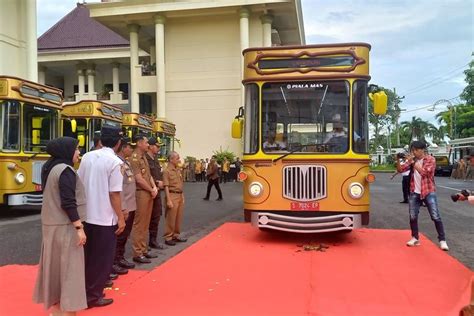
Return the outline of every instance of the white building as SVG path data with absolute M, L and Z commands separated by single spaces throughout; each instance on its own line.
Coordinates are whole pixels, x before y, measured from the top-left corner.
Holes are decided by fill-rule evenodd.
M 107 98 L 107 90 L 111 89 L 110 103 L 121 105 L 134 112 L 153 113 L 176 124 L 178 137 L 181 141 L 181 148 L 177 147 L 182 156 L 209 157 L 214 150 L 227 149 L 237 154 L 241 154 L 241 142 L 230 137 L 230 124 L 242 102 L 242 50 L 249 47 L 304 44 L 304 33 L 300 0 L 196 0 L 192 1 L 168 0 L 137 0 L 133 1 L 105 1 L 84 6 L 79 5 L 76 11 L 90 10 L 90 17 L 120 35 L 127 44 L 116 38 L 111 42 L 107 36 L 101 36 L 102 41 L 86 41 L 87 36 L 78 36 L 76 42 L 83 43 L 83 47 L 64 47 L 64 41 L 57 41 L 57 47 L 43 46 L 41 42 L 49 32 L 61 35 L 58 24 L 73 20 L 67 16 L 40 38 L 39 52 L 40 80 L 45 77 L 45 82 L 63 88 L 70 99 Z M 68 37 L 75 36 L 68 30 L 74 29 L 79 35 L 87 26 L 76 21 L 73 28 L 63 27 Z M 118 96 L 127 87 L 127 98 Z M 99 31 L 88 30 L 86 34 Z M 53 43 L 56 36 L 50 36 Z

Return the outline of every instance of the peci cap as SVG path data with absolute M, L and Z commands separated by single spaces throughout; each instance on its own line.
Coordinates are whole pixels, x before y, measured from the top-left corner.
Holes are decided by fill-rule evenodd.
M 121 129 L 117 127 L 109 126 L 105 126 L 107 125 L 103 126 L 100 132 L 101 137 L 121 138 L 123 137 L 123 133 Z
M 162 146 L 163 144 L 158 136 L 157 138 L 154 137 L 150 137 L 148 140 L 149 145 L 153 145 Z

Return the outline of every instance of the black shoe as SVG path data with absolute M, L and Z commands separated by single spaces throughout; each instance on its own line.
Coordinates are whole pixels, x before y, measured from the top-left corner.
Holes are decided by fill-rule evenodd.
M 216 201 L 220 201 L 224 199 L 221 197 L 220 197 L 216 199 Z
M 112 267 L 112 273 L 118 274 L 119 275 L 123 275 L 128 273 L 128 270 L 119 266 L 119 265 L 114 264 Z
M 208 201 L 210 199 L 208 198 L 207 199 L 206 197 L 202 199 Z
M 158 243 L 154 240 L 153 241 L 151 237 L 150 239 L 151 241 L 149 243 L 149 247 L 155 249 L 163 249 L 161 248 L 160 248 Z
M 112 273 L 110 273 L 109 276 L 109 280 L 116 280 L 118 278 L 118 274 Z
M 109 305 L 113 303 L 113 299 L 100 298 L 100 299 L 96 300 L 98 301 L 88 303 L 88 308 L 99 307 L 101 307 Z
M 137 262 L 138 263 L 146 264 L 151 263 L 151 260 L 150 260 L 144 256 L 140 256 L 136 257 L 133 257 L 133 261 Z
M 131 269 L 135 268 L 135 264 L 130 262 L 123 258 L 117 263 L 120 267 L 127 269 Z
M 176 244 L 176 242 L 172 240 L 165 240 L 165 244 L 171 246 L 175 246 Z
M 398 203 L 405 203 L 405 204 L 409 202 L 405 200 Z
M 145 257 L 149 259 L 157 258 L 159 256 L 155 254 L 150 252 L 148 252 L 144 254 Z
M 113 282 L 111 280 L 107 280 L 105 284 L 104 283 L 104 288 L 111 288 L 113 286 Z
M 184 238 L 177 237 L 173 238 L 173 241 L 176 242 L 186 242 L 187 240 L 187 238 Z

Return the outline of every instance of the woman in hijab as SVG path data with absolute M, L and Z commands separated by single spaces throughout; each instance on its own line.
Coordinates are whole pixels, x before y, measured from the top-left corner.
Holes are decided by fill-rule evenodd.
M 43 303 L 46 309 L 51 309 L 52 315 L 75 315 L 77 311 L 87 308 L 84 268 L 84 246 L 86 239 L 82 223 L 85 219 L 86 209 L 86 201 L 83 185 L 72 166 L 79 160 L 78 140 L 70 137 L 62 137 L 48 142 L 46 152 L 52 156 L 44 165 L 42 169 L 43 203 L 41 212 L 42 230 L 42 247 L 38 273 L 33 299 L 37 303 Z

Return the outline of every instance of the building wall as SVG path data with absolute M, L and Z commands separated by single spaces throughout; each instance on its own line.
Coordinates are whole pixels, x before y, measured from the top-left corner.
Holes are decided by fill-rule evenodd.
M 166 100 L 166 117 L 177 126 L 177 136 L 181 141 L 181 147 L 176 147 L 182 157 L 189 156 L 200 158 L 210 157 L 215 150 L 229 150 L 240 156 L 242 149 L 240 140 L 232 139 L 230 131 L 231 123 L 241 105 L 241 59 L 239 17 L 237 13 L 234 15 L 210 17 L 201 17 L 181 19 L 169 19 L 165 26 Z M 261 46 L 261 25 L 258 17 L 252 17 L 250 29 L 250 45 Z
M 26 37 L 25 16 L 26 4 L 26 0 L 1 0 L 0 19 L 0 75 L 7 75 L 19 77 L 27 79 L 28 71 L 27 72 Z

